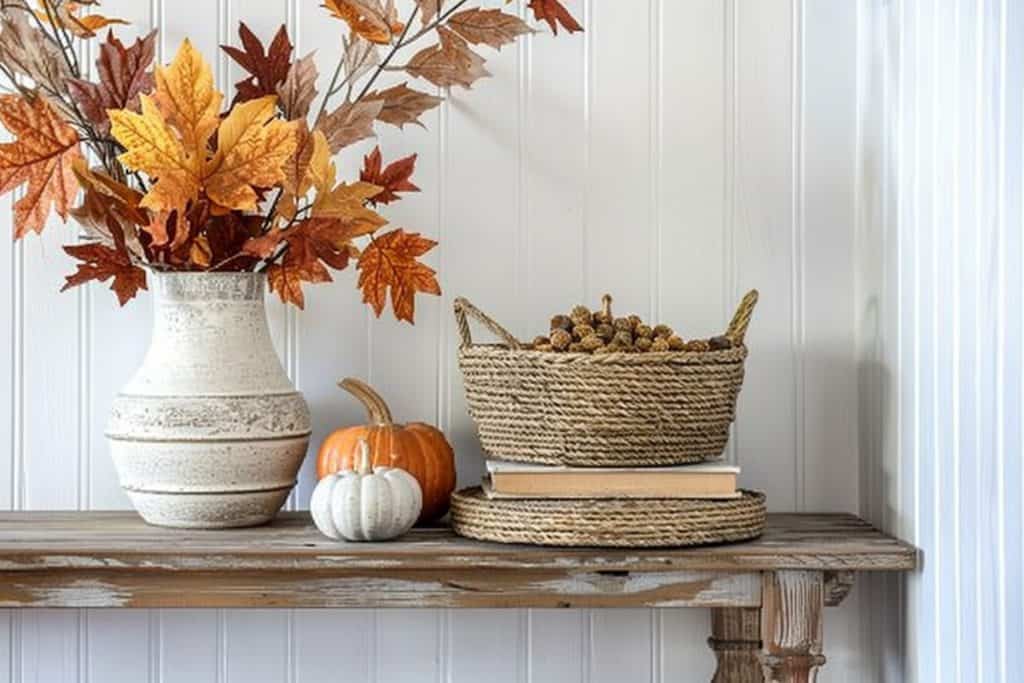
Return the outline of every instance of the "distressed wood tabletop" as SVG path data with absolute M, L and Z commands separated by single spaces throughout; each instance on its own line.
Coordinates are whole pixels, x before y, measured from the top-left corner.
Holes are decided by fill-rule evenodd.
M 739 606 L 760 604 L 761 572 L 787 569 L 842 573 L 864 570 L 908 570 L 916 567 L 916 549 L 879 531 L 854 516 L 839 514 L 773 514 L 762 538 L 739 544 L 660 550 L 566 549 L 484 543 L 458 538 L 445 528 L 414 530 L 400 540 L 386 543 L 338 543 L 321 536 L 305 513 L 285 513 L 268 526 L 240 530 L 200 531 L 150 527 L 132 512 L 19 512 L 0 514 L 0 607 L 237 607 L 241 606 L 352 607 L 423 606 L 429 607 L 672 606 Z

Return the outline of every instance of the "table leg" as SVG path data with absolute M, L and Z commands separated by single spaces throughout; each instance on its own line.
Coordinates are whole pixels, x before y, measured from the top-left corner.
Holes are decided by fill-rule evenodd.
M 779 571 L 763 573 L 761 624 L 762 645 L 759 657 L 766 683 L 812 683 L 817 680 L 817 669 L 826 662 L 822 652 L 822 621 L 824 602 L 824 577 L 820 571 Z
M 712 636 L 707 640 L 717 659 L 717 667 L 712 683 L 763 683 L 764 679 L 758 657 L 761 646 L 760 633 L 760 610 L 756 608 L 713 608 L 711 612 Z

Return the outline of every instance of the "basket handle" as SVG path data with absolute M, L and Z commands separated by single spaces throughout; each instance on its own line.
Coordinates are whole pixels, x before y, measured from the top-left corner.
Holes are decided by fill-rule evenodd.
M 754 309 L 759 297 L 759 293 L 756 289 L 752 289 L 744 296 L 737 309 L 727 329 L 725 336 L 729 338 L 735 346 L 739 346 L 743 344 L 745 335 Z
M 520 349 L 523 345 L 510 332 L 463 297 L 459 297 L 454 300 L 454 311 L 461 339 L 461 348 L 466 348 L 472 345 L 472 337 L 468 322 L 467 315 L 481 324 L 498 337 L 511 349 Z

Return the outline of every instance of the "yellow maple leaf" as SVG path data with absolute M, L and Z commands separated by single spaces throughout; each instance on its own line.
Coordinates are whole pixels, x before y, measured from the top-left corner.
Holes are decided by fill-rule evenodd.
M 295 152 L 297 123 L 276 120 L 276 96 L 268 96 L 236 105 L 221 123 L 217 114 L 223 96 L 214 89 L 210 68 L 186 40 L 170 66 L 157 72 L 158 85 L 155 97 L 141 96 L 141 113 L 116 109 L 109 112 L 112 134 L 126 149 L 119 159 L 128 168 L 146 173 L 154 181 L 140 205 L 155 211 L 182 211 L 204 191 L 213 204 L 214 214 L 230 210 L 255 210 L 258 202 L 257 188 L 273 187 L 285 181 L 284 164 Z M 211 152 L 209 144 L 214 132 L 218 133 L 216 150 Z
M 268 96 L 236 105 L 219 128 L 217 152 L 206 165 L 202 182 L 208 195 L 215 203 L 231 209 L 252 210 L 256 208 L 258 197 L 253 187 L 270 187 L 282 182 L 285 178 L 283 166 L 296 149 L 296 123 L 273 120 L 276 114 L 276 96 Z
M 160 110 L 149 96 L 142 95 L 140 99 L 142 112 L 137 114 L 128 110 L 113 110 L 109 112 L 112 135 L 127 149 L 118 159 L 127 167 L 148 174 L 155 182 L 139 205 L 158 211 L 183 210 L 187 202 L 198 197 L 204 155 L 193 147 L 190 152 L 166 122 Z
M 187 38 L 180 47 L 172 63 L 166 67 L 158 67 L 155 71 L 156 85 L 155 99 L 165 119 L 179 131 L 186 150 L 204 150 L 218 124 L 218 115 L 223 96 L 215 87 L 212 71 L 208 64 Z
M 328 192 L 318 194 L 312 210 L 312 216 L 320 218 L 338 218 L 350 223 L 351 237 L 356 237 L 372 233 L 378 228 L 387 224 L 387 220 L 365 205 L 368 200 L 379 193 L 382 188 L 372 184 L 360 181 L 351 184 L 341 183 Z

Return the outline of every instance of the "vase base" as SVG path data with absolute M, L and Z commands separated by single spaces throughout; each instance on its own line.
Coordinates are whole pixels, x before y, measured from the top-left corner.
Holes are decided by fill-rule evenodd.
M 221 529 L 257 526 L 270 522 L 284 504 L 293 487 L 289 486 L 282 489 L 263 491 L 228 493 L 177 493 L 145 492 L 125 489 L 135 508 L 146 523 L 156 526 L 175 528 L 202 529 Z

